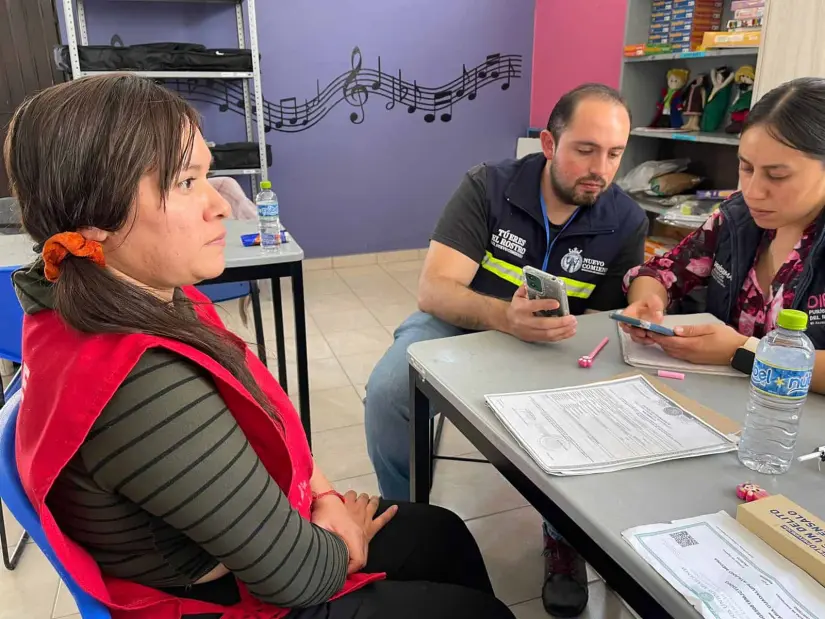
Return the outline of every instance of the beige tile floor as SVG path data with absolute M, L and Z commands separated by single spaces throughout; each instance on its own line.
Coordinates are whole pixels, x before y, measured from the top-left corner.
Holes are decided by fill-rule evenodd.
M 416 307 L 415 296 L 422 255 L 417 249 L 408 252 L 307 261 L 305 278 L 309 363 L 314 450 L 319 465 L 339 488 L 377 493 L 377 481 L 366 452 L 362 398 L 370 371 L 392 340 L 392 332 Z M 432 496 L 433 502 L 451 508 L 465 519 L 481 546 L 498 596 L 512 607 L 518 619 L 541 619 L 546 617 L 539 599 L 543 564 L 539 516 L 491 465 L 443 461 L 438 464 Z M 15 573 L 0 569 L 0 619 L 80 619 L 73 601 L 37 547 L 29 545 Z M 633 615 L 595 573 L 591 573 L 591 601 L 585 619 L 631 619 Z M 295 346 L 291 292 L 287 280 L 282 283 L 287 340 L 286 348 L 290 385 L 296 392 Z M 440 447 L 443 455 L 478 455 L 468 441 L 448 424 Z M 241 325 L 238 301 L 221 303 L 224 320 L 249 342 L 254 339 L 251 330 Z M 276 369 L 271 295 L 264 293 L 263 310 L 271 368 Z M 20 529 L 6 516 L 11 538 L 18 539 Z

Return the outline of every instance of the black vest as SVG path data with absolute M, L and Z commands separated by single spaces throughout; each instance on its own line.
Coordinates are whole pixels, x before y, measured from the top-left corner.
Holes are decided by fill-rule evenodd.
M 740 291 L 753 264 L 764 231 L 756 225 L 751 216 L 741 192 L 733 196 L 721 208 L 723 220 L 719 230 L 713 265 L 707 291 L 707 311 L 729 324 Z M 825 224 L 825 211 L 819 218 L 815 240 L 796 286 L 792 308 L 808 312 L 808 335 L 818 350 L 825 349 Z
M 546 158 L 541 152 L 518 160 L 507 160 L 486 166 L 486 193 L 489 240 L 485 257 L 470 287 L 476 292 L 504 299 L 511 298 L 522 279 L 521 268 L 528 265 L 541 269 L 548 249 L 544 217 L 540 197 L 540 181 Z M 588 306 L 588 300 L 629 237 L 643 224 L 647 214 L 616 185 L 611 185 L 593 206 L 580 208 L 577 214 L 552 241 L 546 271 L 565 280 L 571 313 L 581 315 Z

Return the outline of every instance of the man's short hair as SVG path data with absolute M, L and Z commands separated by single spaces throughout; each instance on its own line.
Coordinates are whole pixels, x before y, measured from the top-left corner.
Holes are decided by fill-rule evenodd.
M 551 134 L 556 142 L 567 127 L 574 115 L 579 103 L 583 100 L 589 98 L 595 98 L 607 101 L 611 101 L 624 107 L 631 118 L 631 112 L 626 101 L 616 89 L 600 83 L 585 83 L 564 94 L 555 105 L 548 120 L 547 129 Z

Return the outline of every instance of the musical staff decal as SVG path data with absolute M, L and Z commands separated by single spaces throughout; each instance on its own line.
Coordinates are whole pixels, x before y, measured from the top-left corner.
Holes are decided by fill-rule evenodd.
M 365 120 L 370 100 L 377 97 L 387 100 L 384 108 L 389 112 L 398 105 L 406 108 L 409 114 L 422 113 L 424 123 L 449 122 L 453 119 L 455 105 L 463 100 L 474 101 L 483 87 L 498 84 L 502 91 L 508 90 L 513 80 L 522 78 L 522 55 L 491 53 L 483 62 L 469 69 L 463 64 L 461 75 L 447 84 L 431 87 L 419 85 L 417 80 L 405 81 L 399 68 L 397 74 L 382 72 L 381 57 L 377 58 L 377 69 L 365 68 L 361 50 L 357 46 L 351 51 L 350 68 L 321 89 L 320 80 L 316 80 L 316 92 L 312 98 L 292 96 L 279 99 L 277 104 L 264 100 L 264 129 L 290 133 L 305 131 L 319 123 L 339 104 L 346 103 L 351 109 L 349 120 L 354 124 L 361 124 Z M 173 87 L 192 101 L 216 105 L 221 112 L 244 113 L 243 90 L 239 82 L 216 80 L 164 80 L 167 85 Z

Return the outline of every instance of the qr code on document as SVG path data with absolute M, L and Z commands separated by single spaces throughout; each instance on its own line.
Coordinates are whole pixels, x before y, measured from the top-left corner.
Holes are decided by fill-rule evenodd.
M 698 545 L 698 542 L 686 531 L 678 531 L 680 532 L 671 533 L 670 535 L 673 539 L 680 547 L 685 548 Z

